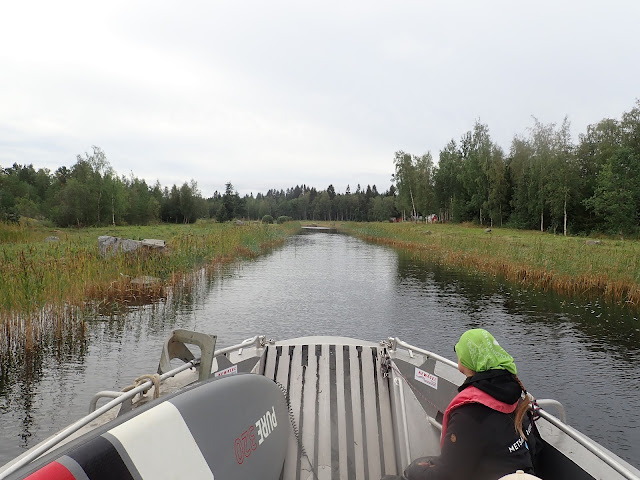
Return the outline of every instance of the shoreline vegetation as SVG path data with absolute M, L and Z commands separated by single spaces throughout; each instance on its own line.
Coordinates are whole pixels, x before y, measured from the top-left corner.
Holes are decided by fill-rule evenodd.
M 539 232 L 504 228 L 490 229 L 470 225 L 406 223 L 345 223 L 339 225 L 339 230 L 367 241 L 391 246 L 413 252 L 417 258 L 438 263 L 453 268 L 461 268 L 504 279 L 514 283 L 571 296 L 596 297 L 632 308 L 640 308 L 640 241 L 605 238 L 568 237 Z
M 217 223 L 210 221 L 200 221 L 194 224 L 164 224 L 141 226 L 54 229 L 36 225 L 0 225 L 0 354 L 16 347 L 30 351 L 40 345 L 45 337 L 60 339 L 67 335 L 83 334 L 85 319 L 92 314 L 110 316 L 126 311 L 129 307 L 149 304 L 167 298 L 174 286 L 183 285 L 198 268 L 212 268 L 241 259 L 253 258 L 283 243 L 287 237 L 300 231 L 300 222 L 287 222 L 281 225 L 250 223 Z M 330 226 L 358 238 L 412 252 L 416 258 L 499 278 L 524 286 L 573 296 L 595 297 L 632 308 L 640 308 L 640 242 L 610 238 L 567 237 L 538 232 L 503 228 L 487 229 L 478 225 L 462 224 L 313 222 L 320 226 Z M 121 254 L 105 259 L 99 255 L 97 239 L 102 234 L 137 240 L 148 238 L 164 239 L 167 245 L 164 251 Z M 135 282 L 138 277 L 154 281 Z
M 187 225 L 165 224 L 142 226 L 55 229 L 33 226 L 0 224 L 0 353 L 19 345 L 28 351 L 38 344 L 41 337 L 50 333 L 42 330 L 51 329 L 62 335 L 71 328 L 84 329 L 84 316 L 95 311 L 107 316 L 130 306 L 148 304 L 166 297 L 168 290 L 182 282 L 197 268 L 218 266 L 242 259 L 253 258 L 283 243 L 287 237 L 300 230 L 299 222 L 290 222 L 280 225 L 266 225 L 254 223 L 215 223 L 208 220 Z M 166 240 L 166 247 L 162 252 L 140 251 L 103 258 L 99 255 L 97 239 L 101 234 L 137 240 L 153 238 Z M 141 277 L 144 281 L 136 282 Z

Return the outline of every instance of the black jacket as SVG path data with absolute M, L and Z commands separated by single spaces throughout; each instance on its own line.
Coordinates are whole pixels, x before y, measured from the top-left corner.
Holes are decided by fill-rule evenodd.
M 459 480 L 472 478 L 476 480 L 496 480 L 505 475 L 521 470 L 534 474 L 531 453 L 537 448 L 536 435 L 532 434 L 533 423 L 527 414 L 523 423 L 527 441 L 521 439 L 514 426 L 515 413 L 507 414 L 499 412 L 479 403 L 472 403 L 457 407 L 451 412 L 441 453 L 439 457 L 429 457 L 430 463 L 424 459 L 415 460 L 405 471 L 405 476 L 410 480 Z M 461 391 L 472 385 L 500 401 L 511 404 L 520 399 L 521 389 L 518 383 L 509 372 L 502 370 L 493 370 L 477 374 L 467 379 L 459 389 Z

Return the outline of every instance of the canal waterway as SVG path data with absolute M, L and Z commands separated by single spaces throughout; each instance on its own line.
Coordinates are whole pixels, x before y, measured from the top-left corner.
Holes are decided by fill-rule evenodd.
M 394 336 L 454 359 L 453 344 L 467 328 L 486 327 L 515 358 L 521 380 L 537 398 L 554 398 L 566 405 L 569 423 L 636 466 L 640 466 L 640 323 L 635 313 L 614 306 L 523 289 L 480 274 L 463 273 L 413 259 L 410 254 L 338 234 L 311 233 L 292 236 L 283 247 L 252 261 L 226 267 L 214 272 L 202 270 L 158 304 L 138 307 L 119 316 L 99 316 L 86 320 L 84 327 L 53 335 L 37 352 L 18 352 L 1 356 L 0 393 L 0 466 L 85 413 L 93 394 L 100 390 L 121 389 L 143 373 L 155 373 L 162 343 L 173 328 L 186 328 L 218 335 L 218 347 L 232 345 L 259 333 L 276 339 L 310 335 L 340 335 L 375 341 Z

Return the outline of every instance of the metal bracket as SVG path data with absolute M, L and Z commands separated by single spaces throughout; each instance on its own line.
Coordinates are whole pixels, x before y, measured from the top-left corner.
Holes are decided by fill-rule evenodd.
M 159 375 L 171 370 L 170 360 L 178 358 L 186 363 L 195 359 L 194 355 L 186 346 L 186 344 L 195 345 L 200 347 L 201 355 L 199 367 L 199 382 L 208 379 L 211 374 L 211 372 L 217 336 L 181 329 L 175 329 L 164 343 L 158 369 Z
M 536 401 L 539 406 L 544 409 L 548 409 L 550 407 L 554 407 L 558 413 L 558 417 L 563 423 L 567 424 L 567 417 L 566 410 L 562 403 L 556 400 L 550 399 L 540 399 Z
M 102 398 L 118 398 L 124 395 L 125 392 L 119 391 L 100 391 L 95 394 L 90 403 L 89 412 L 90 414 L 96 410 L 98 401 Z M 124 400 L 121 404 L 120 409 L 118 413 L 118 416 L 131 410 L 132 406 L 131 398 Z

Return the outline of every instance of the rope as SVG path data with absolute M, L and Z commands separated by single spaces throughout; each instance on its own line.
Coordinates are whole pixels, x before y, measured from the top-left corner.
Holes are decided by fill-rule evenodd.
M 160 393 L 160 375 L 156 373 L 157 374 L 145 374 L 140 376 L 135 379 L 133 384 L 123 388 L 121 392 L 126 392 L 134 389 L 150 380 L 155 387 L 154 392 L 154 399 L 158 398 Z M 146 394 L 148 390 L 143 391 L 142 394 Z
M 288 409 L 289 416 L 291 425 L 299 447 L 302 454 L 307 460 L 315 479 L 319 480 L 319 478 L 315 468 L 304 447 L 296 424 L 292 406 L 291 407 L 290 398 L 287 389 L 280 383 L 275 380 L 273 380 L 283 393 Z

